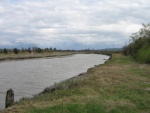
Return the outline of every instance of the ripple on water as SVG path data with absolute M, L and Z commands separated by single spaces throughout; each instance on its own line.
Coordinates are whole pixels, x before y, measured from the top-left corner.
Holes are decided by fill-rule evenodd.
M 88 54 L 76 54 L 78 55 L 74 55 L 58 58 L 44 58 L 38 59 L 22 60 L 14 61 L 0 62 L 0 109 L 4 108 L 5 101 L 6 91 L 11 88 L 14 90 L 15 96 L 15 100 L 19 100 L 22 97 L 31 97 L 32 95 L 40 93 L 46 87 L 53 85 L 55 82 L 59 82 L 66 79 L 70 78 L 80 73 L 86 72 L 88 68 L 92 67 L 95 65 L 101 64 L 105 62 L 106 61 L 102 59 L 108 59 L 109 57 L 104 55 Z

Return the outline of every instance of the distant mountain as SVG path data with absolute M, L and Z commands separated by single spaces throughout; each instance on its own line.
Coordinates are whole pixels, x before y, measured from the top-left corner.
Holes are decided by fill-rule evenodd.
M 33 47 L 37 47 L 37 45 L 35 44 L 22 43 L 18 43 L 15 45 L 8 45 L 6 46 L 2 45 L 4 46 L 0 45 L 0 49 L 7 48 L 7 49 L 18 48 L 19 49 Z
M 117 51 L 121 51 L 123 49 L 121 48 L 108 48 L 104 49 L 101 50 L 106 50 L 113 51 L 111 50 Z

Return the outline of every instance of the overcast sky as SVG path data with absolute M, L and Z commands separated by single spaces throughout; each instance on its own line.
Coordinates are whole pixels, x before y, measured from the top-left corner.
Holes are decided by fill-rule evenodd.
M 150 0 L 0 0 L 0 47 L 30 47 L 34 46 L 39 47 L 55 47 L 59 49 L 84 49 L 88 48 L 93 49 L 112 48 L 114 43 L 114 47 L 121 47 L 129 41 L 129 37 L 132 33 L 137 32 L 141 27 L 141 23 L 150 23 Z

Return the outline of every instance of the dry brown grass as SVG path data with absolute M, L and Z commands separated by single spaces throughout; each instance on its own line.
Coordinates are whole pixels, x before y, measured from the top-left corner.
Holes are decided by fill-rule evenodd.
M 75 52 L 44 52 L 42 53 L 26 53 L 12 54 L 0 54 L 0 61 L 11 60 L 28 59 L 35 58 L 52 57 L 56 57 L 70 55 L 75 54 Z

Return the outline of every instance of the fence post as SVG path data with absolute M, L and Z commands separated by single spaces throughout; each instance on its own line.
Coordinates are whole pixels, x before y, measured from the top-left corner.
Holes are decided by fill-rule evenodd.
M 14 101 L 14 91 L 11 89 L 9 89 L 6 94 L 6 99 L 5 108 L 11 107 L 13 105 Z

